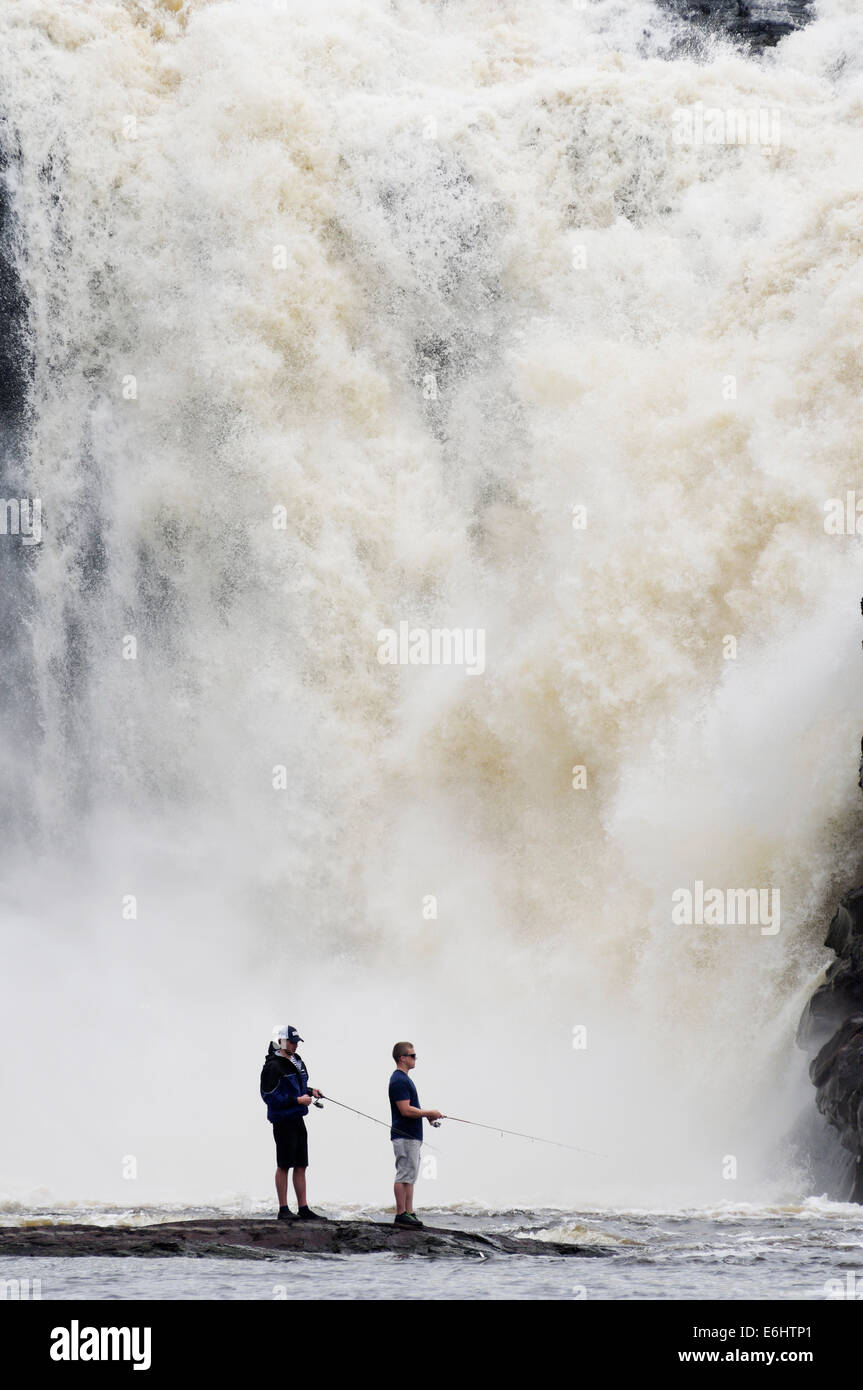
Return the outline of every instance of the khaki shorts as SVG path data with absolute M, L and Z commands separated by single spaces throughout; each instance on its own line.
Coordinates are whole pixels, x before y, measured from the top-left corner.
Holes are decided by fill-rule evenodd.
M 392 1139 L 396 1166 L 395 1181 L 400 1183 L 411 1184 L 415 1183 L 419 1172 L 422 1141 L 409 1138 Z

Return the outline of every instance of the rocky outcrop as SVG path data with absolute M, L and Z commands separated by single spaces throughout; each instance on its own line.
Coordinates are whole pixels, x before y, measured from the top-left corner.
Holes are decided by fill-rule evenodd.
M 437 1258 L 483 1258 L 512 1255 L 559 1255 L 598 1256 L 608 1253 L 603 1247 L 546 1241 L 532 1237 L 442 1229 L 429 1226 L 415 1230 L 390 1224 L 361 1221 L 282 1222 L 272 1219 L 225 1219 L 154 1224 L 142 1227 L 67 1225 L 53 1225 L 0 1228 L 0 1255 L 154 1257 L 176 1256 L 245 1259 L 277 1259 L 289 1254 L 316 1255 L 363 1254 L 385 1252 Z
M 836 1189 L 829 1194 L 839 1198 L 863 1203 L 863 887 L 856 888 L 843 897 L 829 927 L 825 945 L 837 955 L 805 1009 L 798 1028 L 797 1041 L 813 1057 L 808 1073 L 816 1090 L 816 1107 L 836 1134 L 847 1158 Z
M 778 0 L 774 3 L 761 3 L 757 0 L 661 0 L 665 7 L 674 11 L 688 22 L 708 31 L 726 35 L 757 49 L 774 46 L 783 37 L 806 24 L 813 17 L 813 5 L 806 0 Z
M 858 887 L 844 896 L 832 920 L 824 944 L 835 953 L 836 959 L 826 970 L 823 980 L 811 997 L 798 1028 L 798 1043 L 810 1050 L 824 1044 L 853 1013 L 863 1013 L 863 887 Z

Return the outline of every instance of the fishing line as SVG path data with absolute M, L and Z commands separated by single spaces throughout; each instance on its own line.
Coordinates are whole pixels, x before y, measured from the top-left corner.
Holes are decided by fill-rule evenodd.
M 607 1158 L 607 1154 L 602 1153 L 543 1138 L 509 1130 L 499 1127 L 472 1121 L 448 1115 L 443 1118 L 453 1121 L 498 1132 L 501 1136 L 506 1135 L 527 1139 L 533 1142 L 538 1142 L 593 1156 Z
M 597 1157 L 608 1158 L 607 1154 L 602 1153 L 543 1138 L 509 1130 L 503 1128 L 448 1115 L 442 1118 L 476 1127 L 483 1128 L 504 1135 L 523 1138 L 533 1142 L 538 1142 Z M 355 1114 L 387 1128 L 392 1128 L 389 1124 L 321 1093 L 323 1098 L 330 1102 Z M 414 1137 L 403 1131 L 398 1131 L 408 1137 Z M 434 1146 L 427 1143 L 425 1147 L 434 1148 Z M 434 1124 L 437 1128 L 437 1122 L 428 1122 Z

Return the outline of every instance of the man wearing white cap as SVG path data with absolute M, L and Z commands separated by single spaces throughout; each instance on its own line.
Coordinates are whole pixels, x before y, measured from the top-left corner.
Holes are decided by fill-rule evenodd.
M 293 1026 L 285 1025 L 278 1030 L 278 1049 L 271 1041 L 261 1074 L 260 1085 L 262 1099 L 266 1102 L 268 1119 L 272 1122 L 277 1154 L 276 1187 L 279 1204 L 278 1220 L 311 1220 L 322 1219 L 307 1206 L 306 1169 L 308 1165 L 308 1142 L 304 1116 L 314 1099 L 320 1099 L 320 1091 L 310 1087 L 307 1070 L 297 1051 L 297 1044 L 303 1040 Z M 297 1217 L 293 1216 L 287 1204 L 288 1173 L 293 1168 L 293 1184 L 298 1204 Z

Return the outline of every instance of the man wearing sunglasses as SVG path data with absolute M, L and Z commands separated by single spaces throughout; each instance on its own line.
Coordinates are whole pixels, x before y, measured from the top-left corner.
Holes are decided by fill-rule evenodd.
M 423 1135 L 422 1119 L 435 1121 L 445 1117 L 436 1109 L 420 1109 L 417 1090 L 409 1075 L 416 1064 L 416 1053 L 412 1043 L 403 1041 L 395 1044 L 392 1055 L 397 1067 L 389 1081 L 389 1097 L 391 1109 L 391 1138 L 395 1155 L 396 1175 L 394 1185 L 396 1208 L 395 1224 L 416 1228 L 424 1226 L 413 1213 L 414 1184 L 418 1175 Z

